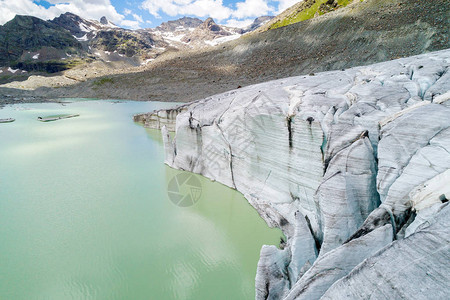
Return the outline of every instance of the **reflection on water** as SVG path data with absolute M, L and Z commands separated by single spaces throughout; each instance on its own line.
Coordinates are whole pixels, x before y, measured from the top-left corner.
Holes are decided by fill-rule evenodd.
M 193 175 L 200 183 L 201 193 L 194 205 L 186 207 L 177 206 L 169 199 L 167 187 L 172 179 L 183 172 L 171 169 L 163 164 L 163 151 L 159 131 L 147 130 L 132 122 L 133 114 L 171 105 L 165 103 L 78 101 L 68 104 L 29 104 L 18 106 L 8 106 L 0 110 L 0 118 L 13 117 L 17 122 L 0 125 L 0 299 L 254 299 L 254 278 L 261 244 L 274 244 L 279 241 L 280 231 L 269 229 L 240 194 L 224 186 L 197 175 Z M 78 113 L 81 117 L 47 123 L 35 121 L 39 115 Z

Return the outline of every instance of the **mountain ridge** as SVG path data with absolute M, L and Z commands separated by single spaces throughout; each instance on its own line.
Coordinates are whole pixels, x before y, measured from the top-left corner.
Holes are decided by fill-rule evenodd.
M 15 80 L 22 81 L 33 75 L 60 72 L 78 66 L 84 66 L 89 69 L 96 68 L 90 65 L 96 61 L 96 65 L 103 64 L 110 73 L 115 73 L 117 69 L 125 69 L 138 67 L 150 63 L 165 52 L 175 52 L 214 46 L 230 40 L 238 38 L 245 33 L 259 27 L 270 17 L 257 18 L 248 28 L 243 29 L 224 26 L 216 24 L 213 19 L 202 20 L 197 18 L 185 17 L 162 23 L 155 28 L 140 29 L 136 30 L 121 28 L 109 21 L 106 17 L 102 17 L 100 21 L 85 19 L 73 13 L 67 12 L 51 20 L 44 20 L 30 16 L 18 16 L 0 28 L 0 33 L 8 29 L 13 29 L 0 36 L 0 83 L 10 82 Z M 38 30 L 38 34 L 34 35 L 35 28 L 17 26 L 18 18 L 22 22 L 37 23 L 48 31 L 55 31 L 46 37 L 41 36 L 37 38 L 42 30 Z M 12 36 L 12 40 L 18 40 L 22 37 L 31 40 L 36 40 L 38 44 L 20 43 L 13 46 L 13 51 L 4 47 L 10 45 L 6 39 Z
M 31 45 L 25 44 L 12 55 L 13 60 L 19 59 L 21 55 L 20 50 L 27 51 L 36 51 L 38 45 L 63 49 L 67 43 L 80 49 L 84 49 L 86 53 L 95 54 L 95 49 L 104 50 L 111 52 L 116 51 L 129 57 L 138 54 L 148 54 L 142 56 L 151 57 L 151 48 L 156 47 L 163 48 L 170 47 L 178 49 L 201 47 L 211 45 L 204 42 L 234 34 L 238 37 L 247 31 L 258 27 L 261 22 L 257 20 L 246 30 L 216 24 L 211 17 L 203 21 L 197 18 L 185 17 L 163 23 L 155 28 L 140 29 L 134 30 L 121 28 L 110 22 L 106 17 L 102 17 L 100 21 L 84 19 L 73 13 L 67 12 L 49 21 L 30 16 L 17 16 L 0 28 L 11 31 L 11 27 L 20 28 L 21 32 L 16 34 L 17 38 L 24 35 L 30 39 L 32 36 L 31 31 L 36 30 L 36 26 L 44 27 L 59 33 L 53 35 L 48 44 L 44 38 L 42 44 Z M 11 60 L 9 55 L 2 55 L 0 62 L 4 64 L 7 60 Z M 35 24 L 34 28 L 22 26 L 18 23 L 28 23 Z M 169 38 L 177 32 L 183 35 L 175 39 Z M 78 43 L 62 31 L 67 30 L 78 42 Z M 14 34 L 8 32 L 1 35 L 5 37 Z M 127 43 L 134 44 L 133 49 L 129 49 Z M 4 39 L 0 44 L 9 44 Z M 2 54 L 8 54 L 8 50 L 3 50 Z M 125 45 L 120 45 L 121 39 Z M 117 50 L 114 45 L 119 45 Z M 58 38 L 62 40 L 58 44 Z M 172 43 L 178 39 L 178 43 Z M 102 48 L 96 48 L 99 44 Z M 93 52 L 89 50 L 95 48 Z
M 62 50 L 68 50 L 81 49 L 81 44 L 64 30 L 56 25 L 53 24 L 35 17 L 16 15 L 13 19 L 2 26 L 0 26 L 0 63 L 10 60 L 18 60 L 22 54 L 22 50 L 34 51 L 42 47 L 55 47 Z

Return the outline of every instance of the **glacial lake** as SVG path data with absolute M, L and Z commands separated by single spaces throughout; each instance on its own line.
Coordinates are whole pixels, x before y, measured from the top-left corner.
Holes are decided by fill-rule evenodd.
M 146 129 L 132 121 L 133 114 L 175 105 L 166 103 L 122 101 L 84 101 L 74 99 L 69 103 L 24 104 L 7 106 L 0 110 L 0 118 L 14 117 L 16 122 L 0 124 L 0 299 L 197 299 L 254 299 L 254 282 L 260 249 L 263 244 L 279 244 L 281 231 L 269 228 L 241 194 L 227 187 L 197 175 L 171 169 L 163 164 L 164 154 L 159 131 Z M 176 205 L 173 197 L 169 199 L 168 193 L 192 193 L 196 204 L 186 207 Z M 47 123 L 36 121 L 38 116 L 80 113 L 79 117 Z

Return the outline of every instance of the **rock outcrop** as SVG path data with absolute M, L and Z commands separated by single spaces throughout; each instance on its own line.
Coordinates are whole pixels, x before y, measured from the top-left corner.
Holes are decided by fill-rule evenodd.
M 217 95 L 169 110 L 159 111 L 134 117 L 149 127 L 162 128 L 167 162 L 172 167 L 198 173 L 227 185 L 243 193 L 269 225 L 281 228 L 288 239 L 282 251 L 273 246 L 263 246 L 256 279 L 257 299 L 305 299 L 334 298 L 333 290 L 340 296 L 367 295 L 375 288 L 381 296 L 391 280 L 387 277 L 380 283 L 382 287 L 363 285 L 366 278 L 376 277 L 368 262 L 373 262 L 382 274 L 393 274 L 395 266 L 407 263 L 409 253 L 420 260 L 425 257 L 432 262 L 411 264 L 411 270 L 421 270 L 441 264 L 440 269 L 433 271 L 437 284 L 428 285 L 428 280 L 398 280 L 394 285 L 398 295 L 414 295 L 413 289 L 427 290 L 436 287 L 433 293 L 439 297 L 446 293 L 445 286 L 450 268 L 449 260 L 433 254 L 425 255 L 430 242 L 437 246 L 441 254 L 448 256 L 447 233 L 441 240 L 436 234 L 444 229 L 449 216 L 445 207 L 449 197 L 450 141 L 450 84 L 449 76 L 450 50 L 436 52 L 362 67 L 289 78 L 255 85 Z M 168 130 L 176 130 L 175 139 L 171 140 Z M 398 259 L 391 267 L 390 262 L 394 256 Z
M 81 41 L 86 41 L 94 37 L 97 30 L 118 28 L 104 17 L 100 21 L 93 20 L 89 20 L 79 17 L 79 16 L 69 12 L 67 12 L 49 21 L 49 22 L 54 24 L 69 31 L 74 37 Z
M 183 17 L 176 20 L 172 20 L 165 22 L 162 23 L 154 29 L 163 32 L 174 32 L 178 30 L 190 29 L 194 29 L 201 25 L 204 22 L 200 19 L 191 17 Z
M 24 52 L 29 51 L 36 51 L 46 47 L 59 50 L 73 54 L 81 52 L 82 45 L 68 32 L 62 28 L 52 23 L 35 17 L 17 15 L 10 21 L 0 27 L 0 65 L 4 66 L 8 66 L 12 63 L 18 61 Z
M 244 33 L 251 32 L 257 29 L 266 24 L 275 17 L 273 16 L 260 16 L 262 17 L 255 18 L 255 19 L 251 24 L 244 28 L 243 27 L 243 31 Z
M 210 41 L 223 39 L 225 41 L 232 35 L 231 39 L 238 38 L 243 32 L 243 30 L 237 28 L 233 28 L 221 25 L 216 24 L 212 18 L 207 18 L 206 20 L 191 32 L 185 35 L 181 40 L 183 42 L 195 47 L 196 46 L 198 47 L 207 44 L 213 45 Z
M 161 46 L 162 42 L 155 39 L 153 35 L 147 32 L 143 31 L 140 32 L 121 29 L 117 29 L 113 30 L 100 30 L 95 32 L 95 36 L 90 40 L 89 45 L 93 48 L 109 53 L 108 57 L 112 56 L 110 52 L 131 57 L 138 55 L 142 56 L 151 53 L 155 45 Z

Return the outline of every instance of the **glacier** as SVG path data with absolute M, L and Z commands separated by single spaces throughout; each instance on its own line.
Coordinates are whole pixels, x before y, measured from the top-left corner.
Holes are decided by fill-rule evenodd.
M 197 173 L 241 192 L 269 226 L 281 228 L 287 239 L 282 247 L 262 246 L 256 277 L 256 299 L 346 299 L 363 298 L 390 299 L 394 298 L 425 299 L 431 294 L 435 300 L 448 298 L 450 269 L 448 200 L 450 193 L 450 49 L 371 65 L 288 78 L 245 87 L 168 109 L 135 116 L 135 120 L 150 128 L 161 129 L 166 155 L 165 163 L 172 167 Z

